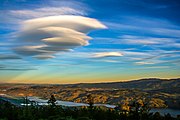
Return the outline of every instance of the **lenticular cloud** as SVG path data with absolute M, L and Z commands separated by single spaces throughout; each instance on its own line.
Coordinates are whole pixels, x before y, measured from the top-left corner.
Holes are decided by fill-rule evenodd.
M 34 19 L 28 20 L 23 23 L 21 31 L 17 34 L 17 40 L 24 44 L 22 46 L 14 48 L 14 51 L 19 54 L 29 56 L 34 56 L 34 58 L 39 58 L 39 56 L 43 56 L 43 58 L 54 58 L 52 57 L 44 57 L 46 56 L 50 56 L 55 53 L 65 51 L 69 51 L 77 47 L 84 46 L 88 45 L 91 38 L 91 37 L 87 36 L 88 33 L 93 30 L 106 28 L 107 27 L 98 21 L 98 20 L 90 18 L 79 16 L 61 15 L 63 16 L 53 16 Z

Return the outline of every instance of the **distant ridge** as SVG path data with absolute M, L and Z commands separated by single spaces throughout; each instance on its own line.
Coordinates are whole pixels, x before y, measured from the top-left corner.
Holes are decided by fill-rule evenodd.
M 168 90 L 170 89 L 176 91 L 174 92 L 180 91 L 180 78 L 169 79 L 151 78 L 145 78 L 143 79 L 127 81 L 117 82 L 113 82 L 95 83 L 86 83 L 68 84 L 34 84 L 12 83 L 0 83 L 0 86 L 9 85 L 15 85 L 20 86 L 18 85 L 26 86 L 39 87 L 56 86 L 63 86 L 75 88 L 105 88 L 124 89 L 134 89 L 151 90 L 159 90 L 164 89 Z M 173 88 L 175 89 L 172 89 Z
M 125 88 L 138 89 L 148 90 L 153 89 L 151 90 L 160 89 L 168 89 L 170 87 L 178 88 L 180 91 L 180 78 L 174 79 L 165 79 L 151 78 L 148 78 L 144 79 L 136 80 L 124 82 L 116 82 L 100 83 L 82 83 L 69 85 L 67 85 L 72 87 L 87 88 L 119 88 L 117 89 L 121 88 Z

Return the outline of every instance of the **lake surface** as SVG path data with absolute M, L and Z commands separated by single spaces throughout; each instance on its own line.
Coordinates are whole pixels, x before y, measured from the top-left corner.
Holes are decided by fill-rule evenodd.
M 90 106 L 88 104 L 84 103 L 77 103 L 73 102 L 63 101 L 57 100 L 56 103 L 58 105 L 66 106 L 70 107 L 83 106 Z M 28 97 L 28 100 L 36 102 L 38 105 L 49 105 L 47 104 L 48 100 L 42 99 L 41 99 L 38 97 Z M 94 106 L 104 106 L 110 108 L 115 108 L 116 106 L 115 105 L 103 104 L 94 104 Z M 23 105 L 25 104 L 20 104 Z
M 160 109 L 151 109 L 150 113 L 151 112 L 154 112 L 152 113 L 158 112 L 162 115 L 164 116 L 164 115 L 169 113 L 172 115 L 170 116 L 177 117 L 175 116 L 180 115 L 180 110 L 176 109 L 162 108 Z
M 152 113 L 158 112 L 162 115 L 164 116 L 165 114 L 169 113 L 172 115 L 170 116 L 177 117 L 175 116 L 180 115 L 180 110 L 174 109 L 164 108 L 160 108 L 162 109 L 151 109 L 150 113 L 151 112 L 154 112 Z M 57 100 L 56 104 L 59 105 L 71 107 L 80 106 L 90 106 L 87 104 L 83 103 L 79 103 L 64 101 Z M 41 99 L 37 97 L 29 97 L 27 98 L 31 101 L 35 101 L 40 105 L 49 105 L 47 104 L 48 100 Z M 113 108 L 117 107 L 115 105 L 105 104 L 94 104 L 94 106 L 104 106 L 109 108 Z

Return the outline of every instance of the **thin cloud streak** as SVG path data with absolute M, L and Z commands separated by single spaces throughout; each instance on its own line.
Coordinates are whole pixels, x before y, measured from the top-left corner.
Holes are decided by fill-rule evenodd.
M 16 55 L 4 54 L 0 54 L 0 60 L 9 60 L 22 59 L 20 56 Z
M 0 71 L 28 71 L 33 70 L 37 70 L 39 69 L 31 68 L 25 68 L 21 69 L 11 68 L 0 68 Z
M 118 57 L 123 56 L 123 54 L 119 52 L 101 52 L 97 53 L 94 53 L 92 56 L 92 58 L 99 58 L 112 57 Z

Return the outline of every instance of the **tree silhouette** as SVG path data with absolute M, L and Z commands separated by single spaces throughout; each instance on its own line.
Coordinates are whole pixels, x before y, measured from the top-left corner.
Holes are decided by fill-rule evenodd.
M 94 102 L 94 100 L 91 94 L 87 95 L 87 101 L 89 105 L 90 110 L 94 109 L 93 108 Z
M 56 100 L 54 96 L 55 95 L 51 95 L 50 99 L 48 100 L 48 104 L 52 105 L 50 106 L 55 106 L 56 104 Z

